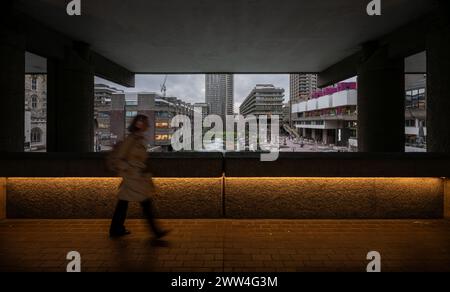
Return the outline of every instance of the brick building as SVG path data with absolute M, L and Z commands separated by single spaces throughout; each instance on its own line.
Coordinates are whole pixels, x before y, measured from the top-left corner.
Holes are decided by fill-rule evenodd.
M 121 93 L 112 95 L 111 104 L 110 121 L 111 143 L 113 144 L 123 139 L 127 133 L 126 129 L 136 115 L 143 114 L 149 118 L 150 126 L 147 136 L 149 149 L 155 149 L 163 151 L 170 151 L 171 139 L 175 129 L 171 127 L 171 121 L 177 115 L 185 115 L 193 120 L 194 112 L 194 107 L 190 104 L 180 100 L 175 97 L 163 97 L 155 93 Z

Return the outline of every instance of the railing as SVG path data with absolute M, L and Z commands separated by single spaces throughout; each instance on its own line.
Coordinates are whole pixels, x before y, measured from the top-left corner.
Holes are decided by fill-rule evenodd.
M 293 121 L 303 121 L 322 120 L 357 120 L 357 113 L 352 113 L 350 114 L 344 114 L 326 115 L 310 116 L 298 118 L 293 118 Z
M 260 162 L 261 153 L 151 153 L 148 162 L 148 171 L 152 172 L 156 177 L 190 177 L 195 178 L 224 177 L 439 177 L 450 177 L 450 154 L 417 153 L 280 153 L 278 160 L 271 162 Z M 13 153 L 0 155 L 0 177 L 111 177 L 116 176 L 105 168 L 105 154 L 98 153 L 76 154 L 52 153 Z

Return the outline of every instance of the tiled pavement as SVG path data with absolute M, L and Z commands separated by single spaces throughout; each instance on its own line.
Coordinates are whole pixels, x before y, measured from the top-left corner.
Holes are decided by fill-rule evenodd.
M 256 272 L 287 271 L 365 271 L 367 263 L 366 256 L 369 251 L 379 251 L 382 257 L 382 271 L 450 271 L 450 221 L 442 220 L 395 220 L 385 221 L 313 220 L 162 220 L 162 226 L 173 230 L 166 242 L 152 242 L 143 220 L 130 220 L 126 226 L 134 232 L 131 236 L 118 240 L 110 240 L 107 236 L 108 220 L 31 220 L 27 221 L 15 220 L 0 221 L 0 271 L 65 271 L 67 263 L 66 254 L 73 250 L 80 252 L 82 257 L 82 271 L 171 271 L 175 272 L 240 271 Z

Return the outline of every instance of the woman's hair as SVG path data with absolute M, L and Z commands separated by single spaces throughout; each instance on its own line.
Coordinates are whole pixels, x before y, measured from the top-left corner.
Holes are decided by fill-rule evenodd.
M 148 117 L 144 115 L 137 115 L 133 120 L 129 127 L 128 126 L 128 131 L 131 133 L 135 133 L 139 131 L 140 129 L 136 127 L 136 124 L 139 122 L 148 122 Z

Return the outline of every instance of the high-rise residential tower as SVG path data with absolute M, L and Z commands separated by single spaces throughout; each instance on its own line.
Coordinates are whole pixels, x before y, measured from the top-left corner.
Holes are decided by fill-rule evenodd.
M 317 89 L 317 74 L 290 74 L 290 94 L 289 105 L 291 109 L 293 104 L 309 100 L 311 96 Z M 292 127 L 292 117 L 290 117 L 289 123 Z
M 317 89 L 317 74 L 290 74 L 290 101 L 295 102 L 307 101 L 311 96 Z
M 209 106 L 210 114 L 219 115 L 225 120 L 226 115 L 234 115 L 234 79 L 232 74 L 206 74 L 205 81 L 205 92 L 206 102 Z

